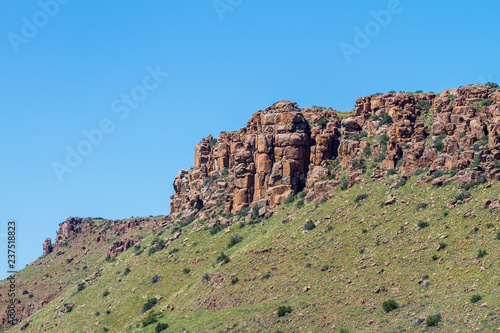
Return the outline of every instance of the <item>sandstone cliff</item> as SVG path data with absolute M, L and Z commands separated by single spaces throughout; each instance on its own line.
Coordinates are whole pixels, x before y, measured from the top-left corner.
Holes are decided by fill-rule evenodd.
M 348 170 L 350 182 L 361 181 L 360 175 L 366 171 L 368 159 L 379 157 L 380 165 L 373 165 L 372 179 L 379 178 L 389 169 L 394 169 L 408 179 L 418 167 L 428 173 L 421 181 L 430 181 L 440 174 L 435 171 L 456 173 L 455 179 L 461 178 L 465 183 L 482 179 L 500 180 L 500 171 L 496 160 L 500 159 L 500 90 L 484 85 L 472 85 L 444 91 L 440 94 L 428 93 L 393 93 L 365 96 L 356 100 L 354 111 L 344 113 L 318 107 L 299 109 L 296 103 L 282 101 L 255 113 L 243 128 L 238 131 L 222 133 L 215 139 L 209 135 L 195 147 L 195 166 L 189 170 L 181 170 L 174 181 L 175 194 L 171 198 L 171 218 L 187 219 L 204 210 L 203 218 L 222 205 L 226 212 L 235 213 L 249 206 L 272 207 L 283 203 L 290 195 L 305 190 L 309 199 L 323 195 L 324 190 L 340 184 L 337 174 Z

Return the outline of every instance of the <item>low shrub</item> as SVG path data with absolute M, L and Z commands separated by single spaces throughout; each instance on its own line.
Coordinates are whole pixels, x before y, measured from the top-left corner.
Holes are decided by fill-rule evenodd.
M 371 149 L 369 145 L 367 145 L 363 150 L 363 156 L 365 156 L 367 158 L 371 156 Z
M 78 292 L 79 292 L 85 289 L 85 283 L 79 283 L 77 288 Z
M 142 308 L 142 312 L 144 313 L 154 307 L 157 303 L 157 299 L 153 297 L 147 300 L 145 304 L 143 304 Z
M 387 124 L 392 124 L 393 121 L 390 115 L 386 113 L 382 113 L 380 117 L 381 117 L 379 125 L 380 126 Z
M 228 247 L 229 248 L 239 243 L 243 240 L 243 237 L 239 236 L 240 235 L 236 235 L 232 237 L 229 242 Z
M 430 109 L 430 104 L 428 100 L 419 100 L 417 104 L 417 108 L 424 110 L 426 110 Z
M 425 173 L 427 172 L 423 169 L 417 168 L 414 170 L 414 175 L 417 176 Z
M 322 118 L 318 120 L 314 123 L 314 125 L 319 126 L 323 128 L 325 128 L 329 121 L 330 120 L 326 118 Z
M 444 151 L 444 147 L 443 140 L 446 136 L 445 134 L 440 134 L 434 141 L 433 140 L 434 146 L 438 151 L 442 153 Z
M 292 312 L 292 308 L 289 306 L 280 306 L 278 309 L 277 313 L 278 317 L 282 317 L 286 315 L 287 314 Z
M 141 322 L 143 326 L 144 327 L 148 326 L 157 322 L 158 322 L 157 315 L 153 310 L 152 312 L 148 313 L 148 315 L 141 320 Z
M 389 169 L 386 174 L 386 176 L 390 176 L 398 173 L 397 172 L 395 169 Z
M 232 285 L 236 284 L 236 283 L 240 280 L 236 277 L 232 279 L 231 282 Z
M 471 303 L 475 303 L 479 302 L 482 298 L 480 295 L 476 294 L 477 295 L 473 295 L 470 300 Z
M 402 178 L 404 177 L 400 178 L 398 182 L 395 186 L 394 189 L 397 189 L 405 185 L 406 183 L 406 178 Z
M 353 169 L 356 170 L 362 170 L 362 174 L 363 173 L 365 172 L 367 168 L 365 162 L 365 161 L 362 157 L 359 161 L 355 160 L 352 164 Z
M 230 260 L 230 259 L 225 253 L 221 253 L 217 258 L 215 262 L 215 264 L 219 264 L 220 263 L 224 264 L 229 262 Z
M 182 271 L 183 273 L 187 275 L 188 274 L 189 274 L 191 270 L 188 268 L 184 268 Z
M 477 254 L 476 258 L 479 259 L 487 255 L 488 253 L 487 254 L 486 250 L 479 250 Z
M 437 169 L 439 170 L 435 170 L 433 174 L 433 178 L 435 179 L 436 178 L 442 177 L 445 173 L 441 170 Z
M 431 315 L 426 318 L 426 324 L 428 327 L 437 326 L 439 322 L 440 322 L 442 318 L 440 314 L 435 314 L 437 315 Z
M 388 300 L 383 302 L 383 309 L 385 312 L 389 312 L 394 310 L 398 308 L 399 306 L 396 301 L 392 300 Z
M 160 278 L 160 276 L 156 274 L 151 278 L 151 283 L 154 284 L 158 282 Z
M 479 104 L 481 105 L 479 106 L 490 106 L 492 103 L 493 102 L 489 99 L 484 99 L 482 100 L 481 100 Z
M 450 170 L 449 174 L 451 178 L 452 177 L 455 176 L 457 174 L 458 170 L 456 166 L 453 166 Z
M 345 177 L 347 176 L 343 176 L 341 180 L 341 190 L 347 190 L 348 186 L 349 186 L 349 182 L 347 178 Z
M 471 169 L 475 168 L 479 166 L 481 162 L 479 155 L 476 155 L 474 159 L 472 164 L 470 166 Z
M 165 323 L 158 323 L 155 328 L 156 333 L 157 332 L 159 332 L 163 331 L 169 327 L 169 325 Z
M 161 239 L 162 240 L 154 240 L 151 242 L 155 244 L 155 245 L 150 247 L 148 251 L 148 255 L 151 255 L 155 253 L 164 249 L 165 247 L 165 240 Z
M 382 153 L 375 157 L 373 161 L 376 163 L 379 163 L 386 159 L 387 155 L 386 152 L 382 152 Z
M 419 221 L 417 225 L 420 229 L 422 229 L 429 226 L 429 223 L 425 221 Z
M 299 209 L 303 207 L 305 203 L 304 204 L 304 199 L 300 199 L 299 201 L 298 199 L 296 206 L 297 204 L 297 208 L 299 208 Z
M 223 229 L 222 225 L 218 222 L 216 224 L 209 229 L 210 234 L 213 235 L 217 234 L 219 232 Z
M 304 226 L 304 230 L 311 230 L 315 228 L 316 227 L 314 223 L 313 222 L 309 220 L 309 221 L 306 222 Z
M 289 204 L 295 201 L 296 198 L 295 194 L 291 194 L 285 201 L 285 204 Z
M 463 192 L 458 195 L 457 195 L 455 199 L 458 201 L 462 201 L 467 198 L 470 198 L 471 196 L 471 194 L 469 192 L 465 191 Z
M 357 196 L 356 197 L 354 200 L 355 203 L 359 203 L 358 202 L 366 199 L 369 195 L 367 194 L 361 194 Z
M 380 136 L 379 137 L 379 141 L 382 145 L 386 145 L 389 140 L 388 134 L 384 133 Z
M 420 203 L 417 208 L 417 210 L 422 210 L 427 208 L 428 206 L 428 204 L 423 202 L 424 203 Z

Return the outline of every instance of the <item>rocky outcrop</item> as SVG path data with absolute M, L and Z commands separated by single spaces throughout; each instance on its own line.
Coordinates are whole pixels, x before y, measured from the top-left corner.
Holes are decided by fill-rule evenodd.
M 47 238 L 43 244 L 43 255 L 45 256 L 51 253 L 53 249 L 52 245 L 51 240 L 50 238 Z
M 114 258 L 121 253 L 125 251 L 129 248 L 136 243 L 136 241 L 131 239 L 126 239 L 122 240 L 119 240 L 114 242 L 110 248 L 106 253 L 106 257 L 110 259 Z
M 366 160 L 376 157 L 382 161 L 374 170 L 372 179 L 380 178 L 384 170 L 393 169 L 409 178 L 416 169 L 426 169 L 427 175 L 422 178 L 425 182 L 434 180 L 432 175 L 438 170 L 443 172 L 460 171 L 457 176 L 464 181 L 476 181 L 482 178 L 500 181 L 500 172 L 496 160 L 500 159 L 500 91 L 483 85 L 472 85 L 455 89 L 445 90 L 439 94 L 429 93 L 397 93 L 379 94 L 357 98 L 353 112 L 341 114 L 331 109 L 317 108 L 299 109 L 296 103 L 282 101 L 254 114 L 243 129 L 228 133 L 221 133 L 216 139 L 209 135 L 195 147 L 195 166 L 189 170 L 181 170 L 174 181 L 175 194 L 171 198 L 171 218 L 190 219 L 203 210 L 203 216 L 209 216 L 214 211 L 222 209 L 229 213 L 234 213 L 255 205 L 273 207 L 283 203 L 292 194 L 305 190 L 312 192 L 307 195 L 308 200 L 322 196 L 319 192 L 337 185 L 340 181 L 325 181 L 336 178 L 339 169 L 349 170 L 349 182 L 361 181 L 361 175 L 366 168 Z M 320 186 L 312 186 L 319 182 Z
M 209 135 L 195 147 L 195 166 L 188 170 L 181 170 L 173 182 L 175 194 L 171 197 L 170 216 L 156 220 L 156 226 L 162 227 L 175 220 L 205 220 L 208 225 L 226 225 L 237 221 L 241 218 L 232 214 L 244 215 L 247 222 L 270 216 L 275 206 L 283 204 L 290 195 L 303 191 L 305 203 L 330 198 L 329 190 L 340 184 L 346 186 L 359 181 L 383 179 L 388 169 L 393 169 L 407 179 L 418 173 L 426 172 L 419 181 L 437 187 L 452 180 L 440 178 L 446 171 L 454 175 L 451 179 L 465 182 L 482 182 L 486 180 L 500 180 L 500 90 L 482 85 L 472 85 L 443 91 L 439 94 L 429 93 L 398 93 L 378 94 L 357 98 L 353 112 L 343 112 L 317 107 L 300 109 L 297 104 L 289 101 L 281 101 L 252 115 L 246 126 L 237 131 L 222 133 L 216 138 Z M 99 244 L 107 241 L 104 231 L 95 231 L 89 219 L 71 217 L 60 224 L 54 247 L 58 249 L 80 232 L 95 234 L 94 238 Z M 117 236 L 125 235 L 136 227 L 149 225 L 149 217 L 112 221 L 105 219 L 104 223 Z M 130 243 L 113 244 L 108 254 L 115 256 Z M 44 255 L 50 254 L 52 244 L 47 239 L 44 245 Z M 361 177 L 369 165 L 371 178 Z
M 299 109 L 296 104 L 288 101 L 283 101 L 255 113 L 247 123 L 247 127 L 235 132 L 223 133 L 216 139 L 209 135 L 195 149 L 195 167 L 190 170 L 181 170 L 174 182 L 175 195 L 172 196 L 171 213 L 176 214 L 183 213 L 184 218 L 190 217 L 202 208 L 209 209 L 222 204 L 227 212 L 237 212 L 257 201 L 272 207 L 284 203 L 288 196 L 306 188 L 308 176 L 319 178 L 327 175 L 328 171 L 321 165 L 324 161 L 336 156 L 337 152 L 340 122 L 335 112 L 318 109 Z M 311 126 L 310 121 L 319 122 L 317 126 Z
M 81 224 L 82 222 L 82 218 L 78 217 L 70 217 L 60 224 L 59 225 L 60 227 L 56 237 L 56 245 L 58 241 L 63 241 L 72 238 L 75 234 L 76 233 L 80 231 Z

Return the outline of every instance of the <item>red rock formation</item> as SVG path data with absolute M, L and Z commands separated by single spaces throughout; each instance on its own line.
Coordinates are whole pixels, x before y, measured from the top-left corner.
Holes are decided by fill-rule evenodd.
M 56 241 L 56 242 L 66 240 L 72 238 L 79 229 L 82 222 L 82 218 L 78 217 L 70 217 L 60 224 L 60 228 L 57 234 Z
M 376 155 L 384 153 L 386 157 L 381 166 L 386 169 L 394 169 L 410 178 L 414 169 L 429 167 L 429 176 L 438 169 L 446 172 L 454 168 L 465 171 L 458 176 L 463 179 L 473 179 L 484 176 L 488 179 L 499 179 L 500 171 L 494 167 L 493 158 L 500 159 L 500 91 L 481 85 L 474 85 L 444 91 L 438 95 L 431 93 L 393 93 L 365 96 L 356 100 L 354 112 L 341 121 L 335 111 L 319 108 L 299 109 L 296 104 L 288 101 L 278 102 L 264 110 L 257 111 L 240 131 L 222 133 L 215 140 L 210 134 L 195 147 L 195 166 L 189 170 L 181 170 L 174 181 L 175 194 L 171 198 L 171 218 L 191 218 L 202 209 L 207 211 L 203 216 L 209 216 L 211 211 L 223 204 L 227 212 L 236 212 L 259 203 L 259 208 L 268 205 L 272 207 L 283 203 L 289 195 L 311 187 L 313 183 L 334 177 L 331 165 L 338 165 L 350 171 L 350 181 L 360 181 L 366 151 Z M 378 137 L 384 134 L 388 137 L 387 145 L 372 146 L 364 137 Z M 479 157 L 482 166 L 477 170 L 465 170 Z
M 171 212 L 175 214 L 182 212 L 185 219 L 204 207 L 209 209 L 223 202 L 227 212 L 237 212 L 255 202 L 263 202 L 273 207 L 284 202 L 287 197 L 305 187 L 308 176 L 320 178 L 329 172 L 321 166 L 322 162 L 336 156 L 337 152 L 340 121 L 335 112 L 318 109 L 299 109 L 296 104 L 288 101 L 281 101 L 263 111 L 256 112 L 247 123 L 247 127 L 235 132 L 221 134 L 215 141 L 210 135 L 195 147 L 195 167 L 190 170 L 181 170 L 173 183 L 176 194 L 172 197 Z M 311 127 L 310 121 L 316 122 L 322 120 L 318 125 Z
M 106 253 L 106 257 L 108 257 L 111 259 L 115 258 L 117 255 L 125 251 L 133 245 L 137 241 L 129 239 L 124 239 L 126 240 L 119 240 L 114 242 L 110 248 Z
M 479 84 L 444 91 L 437 95 L 432 93 L 393 93 L 364 96 L 356 100 L 353 112 L 342 114 L 342 121 L 337 111 L 317 107 L 302 109 L 290 101 L 281 101 L 252 115 L 246 126 L 237 131 L 220 134 L 215 140 L 210 134 L 195 147 L 195 166 L 189 170 L 181 170 L 173 182 L 175 193 L 171 198 L 171 214 L 154 226 L 163 226 L 177 219 L 208 219 L 210 223 L 232 224 L 238 218 L 212 218 L 213 214 L 222 210 L 233 213 L 255 206 L 246 216 L 247 221 L 257 216 L 269 216 L 272 212 L 271 208 L 281 204 L 292 194 L 306 189 L 305 202 L 329 197 L 328 191 L 342 182 L 336 174 L 341 167 L 349 172 L 348 182 L 363 181 L 362 175 L 368 159 L 377 156 L 383 161 L 374 169 L 371 179 L 381 179 L 388 169 L 394 169 L 409 179 L 417 168 L 428 170 L 420 182 L 432 182 L 434 172 L 457 170 L 455 178 L 463 181 L 500 180 L 500 170 L 497 162 L 500 158 L 500 91 Z M 58 247 L 81 231 L 94 233 L 90 225 L 80 218 L 70 217 L 60 225 L 54 247 Z M 136 218 L 131 220 L 105 221 L 118 237 L 139 226 L 148 224 L 149 218 Z M 109 254 L 115 256 L 127 244 L 114 244 Z M 94 237 L 99 242 L 106 242 L 106 237 L 100 233 Z M 50 242 L 44 243 L 44 255 L 49 254 Z
M 43 255 L 45 256 L 51 253 L 53 249 L 52 245 L 51 240 L 50 238 L 47 238 L 43 244 Z

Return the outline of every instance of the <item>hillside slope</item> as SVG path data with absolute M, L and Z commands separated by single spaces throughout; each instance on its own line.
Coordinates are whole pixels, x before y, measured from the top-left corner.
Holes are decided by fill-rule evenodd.
M 154 332 L 160 323 L 169 324 L 164 332 L 402 332 L 427 327 L 437 332 L 462 331 L 492 331 L 500 327 L 500 278 L 496 267 L 500 242 L 500 162 L 500 91 L 493 86 L 474 85 L 445 91 L 439 95 L 418 93 L 392 93 L 359 98 L 354 111 L 348 114 L 322 108 L 300 109 L 294 103 L 283 101 L 253 115 L 246 128 L 203 140 L 195 149 L 195 167 L 181 171 L 175 181 L 170 216 L 114 220 L 70 218 L 62 223 L 53 248 L 46 241 L 43 256 L 16 274 L 20 321 L 8 332 Z M 7 280 L 0 282 L 0 294 L 6 295 Z M 11 327 L 3 317 L 2 330 Z M 2 307 L 9 300 L 2 296 Z

